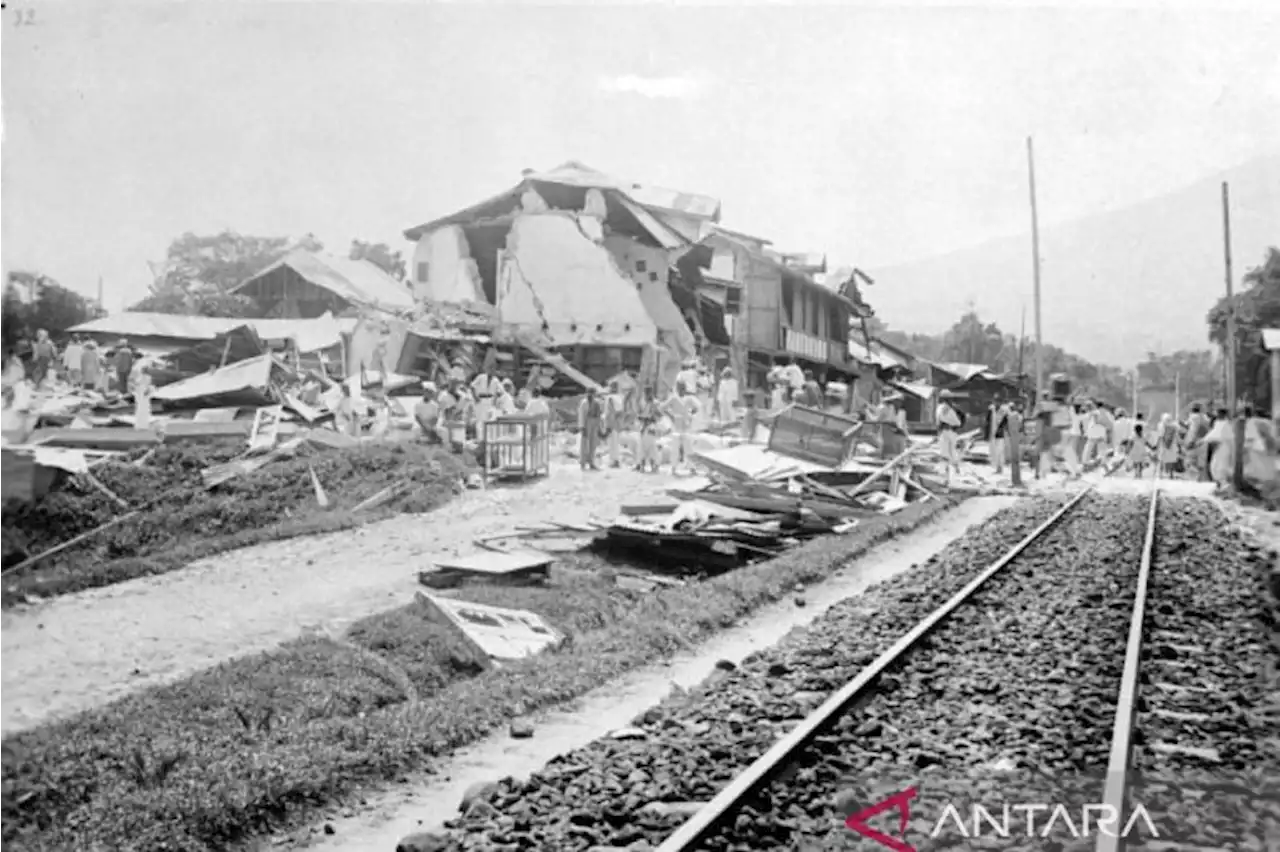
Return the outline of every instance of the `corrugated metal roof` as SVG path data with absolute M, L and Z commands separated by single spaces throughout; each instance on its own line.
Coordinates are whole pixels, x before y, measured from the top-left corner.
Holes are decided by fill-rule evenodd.
M 249 319 L 176 315 L 142 312 L 122 312 L 78 325 L 68 330 L 75 333 L 119 336 L 125 338 L 140 338 L 155 337 L 188 340 L 211 340 L 236 328 L 247 325 L 253 327 L 258 336 L 265 339 L 294 339 L 302 351 L 310 351 L 336 344 L 340 333 L 350 333 L 358 322 L 357 318 L 335 318 L 328 314 L 316 319 Z
M 640 205 L 668 210 L 699 218 L 703 218 L 715 221 L 719 216 L 721 204 L 719 200 L 709 196 L 619 179 L 576 161 L 568 161 L 546 172 L 529 176 L 530 180 L 543 180 L 585 186 L 596 186 L 607 185 L 624 193 Z
M 989 368 L 985 365 L 979 364 L 972 364 L 960 362 L 933 362 L 935 366 L 958 377 L 963 381 L 967 381 L 980 374 L 989 372 Z
M 1280 350 L 1280 329 L 1266 329 L 1262 330 L 1263 347 L 1270 351 Z
M 309 282 L 333 293 L 354 305 L 375 307 L 390 311 L 412 310 L 415 306 L 411 289 L 388 274 L 375 264 L 363 259 L 355 260 L 325 253 L 296 249 L 277 262 L 234 288 L 233 292 L 248 289 L 265 276 L 282 267 L 288 267 Z
M 152 393 L 153 400 L 176 401 L 208 397 L 239 390 L 265 388 L 269 383 L 274 360 L 270 353 L 220 368 L 211 372 L 187 378 L 156 389 Z
M 545 172 L 531 172 L 515 187 L 455 213 L 406 230 L 403 235 L 410 240 L 416 240 L 426 233 L 451 224 L 458 224 L 493 215 L 499 210 L 506 211 L 513 205 L 518 206 L 519 197 L 529 183 L 551 183 L 570 186 L 611 190 L 619 195 L 623 205 L 662 246 L 672 248 L 688 245 L 690 241 L 649 212 L 648 207 L 674 211 L 705 218 L 717 218 L 719 211 L 719 201 L 712 198 L 656 188 L 647 188 L 640 184 L 624 181 L 575 161 L 570 161 Z M 653 203 L 636 198 L 635 193 L 645 194 L 663 204 Z M 672 203 L 684 204 L 684 209 L 663 206 Z M 704 212 L 714 206 L 714 215 Z
M 899 381 L 889 382 L 890 385 L 900 389 L 920 399 L 925 400 L 931 399 L 936 392 L 936 388 L 924 382 L 910 381 L 903 381 Z

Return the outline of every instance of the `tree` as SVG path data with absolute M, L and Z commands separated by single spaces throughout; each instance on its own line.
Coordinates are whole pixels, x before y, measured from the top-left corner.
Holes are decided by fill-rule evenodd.
M 25 338 L 33 338 L 37 330 L 43 328 L 55 336 L 68 329 L 103 315 L 100 307 L 94 302 L 38 273 L 10 272 L 5 287 L 3 302 L 3 342 L 6 350 Z
M 371 243 L 353 239 L 350 249 L 349 257 L 354 260 L 364 259 L 374 263 L 396 279 L 403 282 L 406 276 L 406 263 L 399 251 L 392 251 L 386 243 Z
M 1209 339 L 1220 347 L 1225 347 L 1227 340 L 1227 320 L 1233 306 L 1235 312 L 1237 353 L 1236 372 L 1239 395 L 1268 411 L 1271 403 L 1269 358 L 1262 348 L 1261 330 L 1280 327 L 1280 248 L 1270 246 L 1262 263 L 1248 271 L 1243 277 L 1243 289 L 1229 300 L 1223 296 L 1208 313 Z
M 253 318 L 258 315 L 259 309 L 252 299 L 231 292 L 235 287 L 272 264 L 294 249 L 321 251 L 324 245 L 310 233 L 295 242 L 284 236 L 268 238 L 243 235 L 229 230 L 212 236 L 201 236 L 188 232 L 170 243 L 164 263 L 151 266 L 154 278 L 150 294 L 129 310 L 163 313 Z

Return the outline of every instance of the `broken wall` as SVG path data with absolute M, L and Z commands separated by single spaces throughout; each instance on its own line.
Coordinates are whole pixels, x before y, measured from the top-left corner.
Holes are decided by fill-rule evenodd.
M 622 346 L 652 345 L 658 338 L 658 326 L 649 313 L 634 283 L 621 272 L 608 251 L 589 237 L 573 213 L 554 211 L 516 217 L 509 235 L 498 286 L 498 313 L 502 324 L 539 331 L 556 346 L 580 344 Z
M 427 300 L 452 304 L 486 303 L 480 274 L 461 226 L 452 225 L 422 235 L 415 246 L 412 267 L 414 298 L 419 302 Z M 424 271 L 427 275 L 424 281 L 421 276 Z
M 667 349 L 680 361 L 696 356 L 695 336 L 671 295 L 668 283 L 668 268 L 670 261 L 667 253 L 661 249 L 644 245 L 621 235 L 612 234 L 604 238 L 605 246 L 613 257 L 620 271 L 633 282 L 649 315 L 657 326 L 659 344 Z

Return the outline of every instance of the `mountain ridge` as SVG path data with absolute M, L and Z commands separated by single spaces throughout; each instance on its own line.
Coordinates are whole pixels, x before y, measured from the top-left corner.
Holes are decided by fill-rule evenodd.
M 1230 184 L 1234 284 L 1261 261 L 1267 246 L 1280 244 L 1280 155 L 1267 155 L 1204 177 L 1168 193 L 1095 214 L 1040 228 L 1043 339 L 1091 361 L 1127 366 L 1143 358 L 1146 352 L 1209 348 L 1204 316 L 1225 291 L 1222 224 L 1221 183 Z M 981 317 L 1016 335 L 1025 304 L 1028 336 L 1034 336 L 1031 243 L 1029 229 L 1025 234 L 993 238 L 982 243 L 911 262 L 868 269 L 877 284 L 865 294 L 883 321 L 896 329 L 934 333 L 947 329 L 965 311 L 970 299 Z

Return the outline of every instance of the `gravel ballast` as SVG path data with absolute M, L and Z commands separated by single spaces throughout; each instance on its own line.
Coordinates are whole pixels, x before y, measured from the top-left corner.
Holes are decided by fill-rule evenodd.
M 909 787 L 915 790 L 906 837 L 916 848 L 1092 849 L 1100 813 L 1085 827 L 1082 806 L 1100 801 L 1149 502 L 1144 497 L 1092 495 L 982 589 L 877 683 L 873 696 L 815 743 L 704 849 L 854 849 L 860 839 L 843 823 L 847 816 Z M 632 727 L 556 759 L 527 781 L 507 779 L 474 792 L 447 834 L 405 838 L 401 850 L 646 849 L 655 846 L 781 736 L 916 623 L 1044 519 L 1061 502 L 1039 499 L 1018 505 L 962 538 L 929 563 L 841 604 L 778 645 L 643 714 Z M 1257 699 L 1259 682 L 1240 679 L 1270 650 L 1247 633 L 1260 585 L 1248 553 L 1207 503 L 1162 501 L 1150 614 L 1165 630 L 1200 629 L 1169 620 L 1176 610 L 1207 615 L 1229 604 L 1239 617 L 1221 619 L 1221 640 L 1208 641 L 1219 661 L 1207 664 L 1239 709 Z M 1193 803 L 1169 800 L 1168 781 L 1149 788 L 1151 823 L 1136 822 L 1129 836 L 1185 834 L 1196 821 Z M 1273 756 L 1244 742 L 1266 721 L 1230 722 L 1225 713 L 1215 716 L 1225 739 L 1226 769 Z M 1230 848 L 1249 849 L 1248 837 L 1261 837 L 1261 823 L 1242 818 L 1251 805 L 1237 802 L 1200 821 L 1218 826 L 1233 818 L 1242 827 Z M 866 824 L 899 840 L 898 813 L 890 810 Z M 994 823 L 977 821 L 976 804 L 994 817 Z M 1160 575 L 1160 559 L 1172 565 L 1170 576 Z

